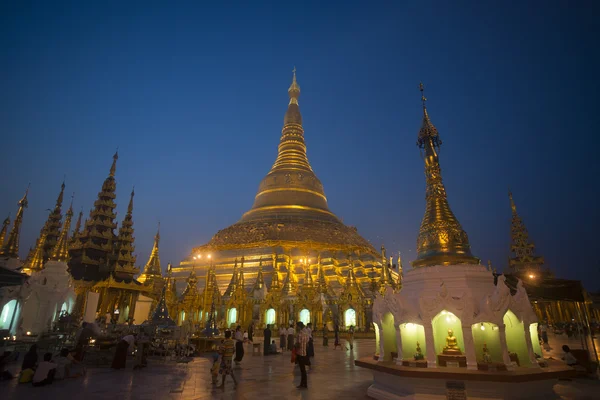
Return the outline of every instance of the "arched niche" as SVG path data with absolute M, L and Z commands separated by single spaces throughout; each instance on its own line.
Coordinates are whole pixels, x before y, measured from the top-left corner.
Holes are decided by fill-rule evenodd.
M 503 317 L 503 321 L 505 325 L 506 337 L 507 345 L 509 353 L 516 353 L 518 357 L 520 366 L 530 366 L 528 351 L 525 335 L 524 324 L 511 310 L 508 310 Z
M 432 325 L 434 338 L 435 354 L 442 354 L 445 346 L 446 348 L 446 339 L 448 336 L 448 330 L 452 329 L 454 337 L 456 337 L 458 346 L 462 353 L 465 354 L 465 348 L 461 322 L 457 316 L 447 310 L 443 310 L 432 319 Z
M 310 311 L 307 309 L 305 308 L 301 310 L 299 314 L 299 321 L 303 322 L 305 325 L 309 323 L 310 321 Z
M 275 324 L 276 320 L 276 312 L 274 308 L 270 308 L 265 311 L 265 322 L 267 325 L 271 325 Z
M 538 328 L 538 322 L 530 324 L 529 329 L 533 347 L 534 353 L 535 353 L 541 357 L 543 355 L 537 328 Z
M 426 346 L 424 326 L 419 324 L 409 323 L 400 324 L 400 330 L 402 342 L 402 351 L 404 360 L 412 360 L 417 352 L 417 341 L 422 354 L 425 358 L 426 352 Z
M 503 363 L 502 350 L 500 338 L 500 332 L 497 325 L 489 322 L 481 322 L 472 325 L 472 332 L 477 362 L 484 363 L 483 349 L 485 344 L 487 348 L 492 362 Z
M 228 310 L 227 317 L 227 326 L 229 326 L 234 325 L 237 321 L 237 309 L 235 308 L 231 308 Z
M 356 327 L 357 325 L 357 316 L 356 311 L 352 308 L 348 308 L 344 313 L 344 319 L 345 327 L 348 328 L 352 326 Z
M 384 351 L 383 360 L 388 361 L 392 360 L 391 352 L 397 352 L 397 345 L 395 329 L 394 322 L 394 318 L 391 312 L 388 312 L 383 315 L 382 322 L 382 335 L 383 345 Z
M 15 330 L 16 322 L 19 317 L 19 305 L 16 299 L 13 299 L 5 304 L 2 309 L 0 313 L 0 329 L 10 330 L 11 335 L 15 333 L 16 329 Z

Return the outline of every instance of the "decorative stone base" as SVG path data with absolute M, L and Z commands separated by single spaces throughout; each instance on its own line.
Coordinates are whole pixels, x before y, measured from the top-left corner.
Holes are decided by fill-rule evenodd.
M 460 368 L 422 368 L 406 367 L 386 362 L 374 362 L 369 357 L 354 361 L 357 366 L 371 369 L 373 373 L 373 384 L 367 389 L 367 395 L 372 398 L 380 400 L 402 400 L 487 399 L 511 399 L 522 400 L 534 398 L 553 399 L 561 398 L 552 390 L 558 378 L 567 378 L 575 376 L 575 371 L 561 363 L 552 363 L 545 371 L 538 368 L 520 368 L 515 371 L 499 371 L 495 372 L 471 370 Z
M 408 367 L 423 368 L 427 368 L 427 361 L 423 359 L 424 360 L 403 360 L 401 364 L 403 366 Z
M 460 367 L 467 368 L 467 361 L 466 356 L 460 355 L 448 355 L 442 354 L 438 356 L 438 365 L 441 367 Z

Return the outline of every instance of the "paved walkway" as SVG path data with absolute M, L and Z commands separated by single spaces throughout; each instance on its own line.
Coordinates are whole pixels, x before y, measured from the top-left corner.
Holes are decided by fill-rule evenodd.
M 316 356 L 308 376 L 309 390 L 298 390 L 299 372 L 290 362 L 290 353 L 265 357 L 252 355 L 251 348 L 247 347 L 242 365 L 235 369 L 239 384 L 236 390 L 229 379 L 224 390 L 216 388 L 211 384 L 210 372 L 211 362 L 205 358 L 196 358 L 188 364 L 165 363 L 151 360 L 148 368 L 140 371 L 132 371 L 130 361 L 128 369 L 116 372 L 108 368 L 89 368 L 86 377 L 55 382 L 52 386 L 35 388 L 30 385 L 19 385 L 16 380 L 0 382 L 0 391 L 3 399 L 27 400 L 71 398 L 87 400 L 114 399 L 135 400 L 166 399 L 184 400 L 201 399 L 313 399 L 317 400 L 342 399 L 367 399 L 366 392 L 371 382 L 372 376 L 370 371 L 354 366 L 354 358 L 372 355 L 375 347 L 374 340 L 358 340 L 353 351 L 335 350 L 331 347 L 325 348 L 316 342 Z M 564 399 L 593 399 L 600 390 L 600 381 L 582 379 L 571 381 L 558 381 L 555 390 Z

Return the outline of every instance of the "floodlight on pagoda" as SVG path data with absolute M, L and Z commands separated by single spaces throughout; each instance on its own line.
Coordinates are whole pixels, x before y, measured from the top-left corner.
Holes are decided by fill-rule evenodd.
M 535 277 L 535 275 L 533 274 L 529 274 L 529 278 L 532 279 L 536 278 Z

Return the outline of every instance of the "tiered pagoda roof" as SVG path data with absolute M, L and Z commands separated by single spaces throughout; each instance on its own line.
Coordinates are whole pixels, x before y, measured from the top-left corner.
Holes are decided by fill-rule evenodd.
M 73 278 L 77 280 L 98 281 L 108 277 L 110 269 L 110 261 L 113 251 L 113 243 L 115 239 L 114 230 L 117 226 L 115 221 L 116 215 L 114 211 L 116 207 L 115 200 L 116 180 L 115 182 L 116 163 L 119 155 L 115 153 L 109 175 L 104 182 L 92 209 L 83 229 L 70 249 L 70 256 L 69 267 Z

